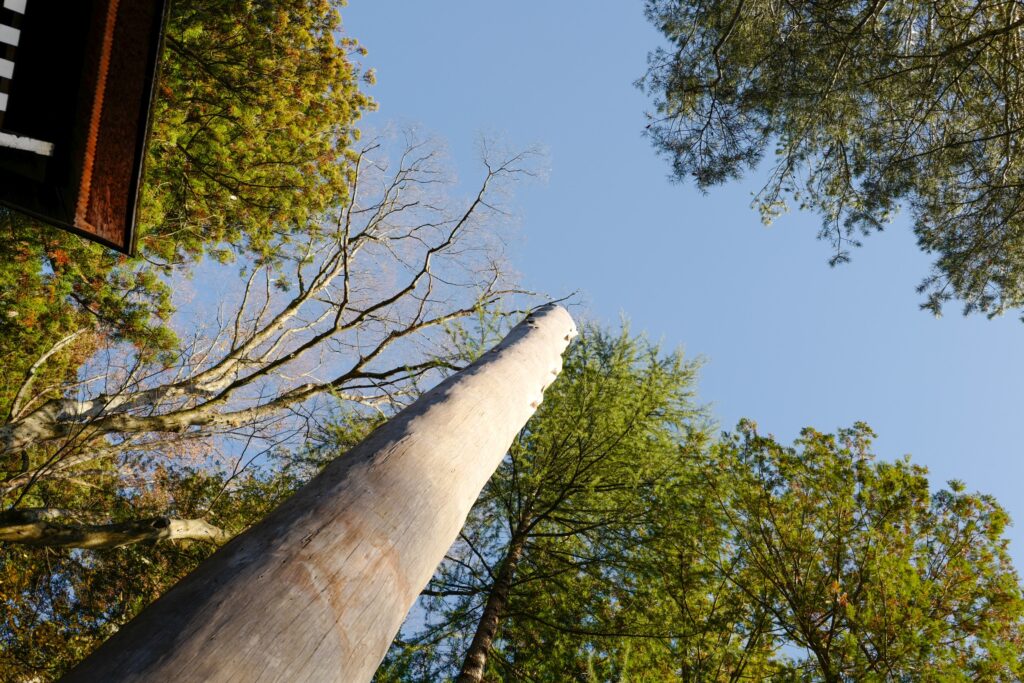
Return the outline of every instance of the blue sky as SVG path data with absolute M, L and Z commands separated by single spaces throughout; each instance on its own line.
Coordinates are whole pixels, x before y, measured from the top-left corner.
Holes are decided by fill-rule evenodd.
M 724 429 L 749 416 L 761 429 L 789 442 L 804 425 L 828 431 L 863 419 L 878 432 L 876 453 L 890 459 L 906 453 L 929 468 L 936 484 L 957 477 L 972 489 L 995 495 L 1019 523 L 1010 533 L 1016 564 L 1024 569 L 1024 500 L 1016 494 L 1024 475 L 1020 435 L 1024 389 L 1024 326 L 1014 315 L 995 320 L 961 317 L 954 303 L 940 320 L 920 310 L 914 288 L 928 272 L 930 260 L 918 251 L 905 221 L 867 239 L 848 265 L 828 268 L 829 244 L 816 240 L 818 217 L 792 212 L 766 229 L 749 205 L 758 177 L 716 188 L 706 195 L 667 180 L 668 166 L 641 135 L 647 99 L 631 83 L 644 73 L 646 54 L 660 39 L 643 18 L 641 2 L 524 2 L 352 0 L 343 13 L 345 29 L 369 50 L 362 65 L 376 69 L 378 84 L 368 90 L 381 108 L 366 119 L 367 126 L 414 125 L 447 141 L 457 173 L 470 181 L 478 170 L 476 144 L 481 134 L 496 135 L 512 146 L 546 148 L 548 179 L 518 188 L 513 204 L 519 217 L 510 253 L 525 286 L 555 295 L 580 290 L 587 318 L 614 325 L 622 314 L 656 341 L 706 358 L 699 391 Z

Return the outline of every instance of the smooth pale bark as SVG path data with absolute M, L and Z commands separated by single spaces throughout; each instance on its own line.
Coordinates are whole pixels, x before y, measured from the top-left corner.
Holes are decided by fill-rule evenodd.
M 45 508 L 19 509 L 0 513 L 0 541 L 34 546 L 108 549 L 145 541 L 162 541 L 195 540 L 213 543 L 223 543 L 230 537 L 225 531 L 200 519 L 177 519 L 166 517 L 156 517 L 102 525 L 68 524 L 66 519 L 74 516 L 75 512 Z
M 255 527 L 231 541 L 91 655 L 64 679 L 67 683 L 100 681 L 292 683 L 333 681 L 355 683 L 370 680 L 407 613 L 461 529 L 472 504 L 561 368 L 561 355 L 576 329 L 566 310 L 551 305 L 535 312 L 511 331 L 504 341 L 467 369 L 444 381 L 340 458 Z

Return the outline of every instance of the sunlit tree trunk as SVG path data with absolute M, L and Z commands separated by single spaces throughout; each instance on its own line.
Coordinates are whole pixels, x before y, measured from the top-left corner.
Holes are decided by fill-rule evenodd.
M 320 681 L 369 682 L 412 604 L 457 536 L 475 499 L 561 368 L 561 354 L 576 329 L 566 310 L 552 305 L 532 314 L 480 360 L 430 391 L 325 470 L 259 524 L 233 540 L 110 639 L 63 680 L 70 682 L 120 681 L 175 682 L 243 681 L 247 683 Z
M 166 517 L 156 517 L 102 525 L 74 524 L 61 523 L 67 518 L 74 519 L 76 512 L 47 508 L 0 511 L 0 541 L 32 546 L 107 549 L 142 542 L 193 540 L 214 543 L 222 543 L 230 537 L 225 531 L 200 519 L 177 519 Z
M 527 535 L 524 531 L 511 539 L 508 551 L 501 564 L 484 606 L 476 631 L 466 655 L 456 683 L 480 683 L 483 678 L 487 657 L 502 618 L 506 610 L 510 593 L 516 570 L 521 559 Z

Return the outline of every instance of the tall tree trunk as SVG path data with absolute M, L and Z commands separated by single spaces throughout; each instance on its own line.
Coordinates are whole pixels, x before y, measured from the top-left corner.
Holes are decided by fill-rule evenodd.
M 178 683 L 243 681 L 247 683 L 335 681 L 353 683 L 369 681 L 415 599 L 458 534 L 475 499 L 561 368 L 561 353 L 576 330 L 570 315 L 560 307 L 548 306 L 531 315 L 476 363 L 437 386 L 327 468 L 255 527 L 231 541 L 93 653 L 64 679 L 67 683 L 140 681 Z
M 505 612 L 516 570 L 521 559 L 526 539 L 526 532 L 519 532 L 511 541 L 508 552 L 502 562 L 486 602 L 474 636 L 466 655 L 456 683 L 481 683 L 483 676 L 487 657 L 501 620 Z

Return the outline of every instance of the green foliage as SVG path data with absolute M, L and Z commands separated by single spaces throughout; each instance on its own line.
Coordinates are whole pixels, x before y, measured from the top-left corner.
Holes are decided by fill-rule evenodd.
M 50 681 L 60 676 L 212 553 L 214 545 L 191 541 L 136 544 L 98 551 L 7 545 L 0 547 L 0 681 Z M 266 456 L 260 466 L 237 463 L 174 465 L 172 458 L 142 470 L 136 466 L 135 486 L 127 486 L 112 470 L 108 478 L 94 478 L 90 486 L 76 481 L 42 481 L 23 504 L 70 509 L 82 520 L 128 521 L 155 516 L 204 519 L 234 535 L 261 519 L 335 456 L 338 450 L 312 448 L 295 455 L 275 452 Z M 341 444 L 357 441 L 368 431 L 369 422 L 353 417 L 336 426 L 331 437 Z
M 245 0 L 203 0 L 174 3 L 166 40 L 167 52 L 161 75 L 146 176 L 140 244 L 147 255 L 169 262 L 193 258 L 207 251 L 226 259 L 230 249 L 240 249 L 267 257 L 293 231 L 316 230 L 326 210 L 344 202 L 349 179 L 348 148 L 356 134 L 352 126 L 370 101 L 358 91 L 358 77 L 349 60 L 349 53 L 362 51 L 352 39 L 336 37 L 341 27 L 336 3 L 329 0 Z
M 353 127 L 361 111 L 372 104 L 358 89 L 358 75 L 348 56 L 361 50 L 350 38 L 340 38 L 339 2 L 325 0 L 249 1 L 201 0 L 172 3 L 140 201 L 139 258 L 129 259 L 70 234 L 0 209 L 0 413 L 6 418 L 10 401 L 31 365 L 58 340 L 80 329 L 132 343 L 147 355 L 173 351 L 177 339 L 165 323 L 172 311 L 168 278 L 187 276 L 190 267 L 205 255 L 224 260 L 238 254 L 269 261 L 293 235 L 316 232 L 327 210 L 346 201 L 351 169 L 348 146 L 357 134 Z M 50 384 L 73 378 L 83 350 L 68 349 L 48 366 Z
M 663 627 L 639 606 L 645 580 L 638 562 L 649 540 L 651 517 L 667 493 L 691 473 L 679 444 L 699 443 L 703 438 L 702 417 L 692 397 L 697 367 L 677 353 L 661 356 L 657 348 L 625 331 L 613 336 L 593 328 L 585 330 L 567 355 L 561 377 L 546 392 L 544 403 L 511 449 L 507 466 L 491 485 L 507 517 L 526 521 L 528 543 L 501 635 L 502 647 L 494 653 L 497 672 L 533 680 L 564 680 L 562 672 L 602 671 L 599 681 L 652 675 L 665 666 L 664 643 L 642 642 L 649 636 L 664 635 Z
M 487 661 L 490 675 L 501 679 L 545 681 L 587 680 L 588 671 L 612 680 L 647 677 L 659 668 L 670 671 L 661 623 L 647 618 L 638 605 L 644 582 L 636 562 L 648 541 L 656 503 L 690 469 L 679 443 L 699 443 L 703 437 L 702 413 L 693 403 L 692 389 L 697 367 L 677 354 L 661 355 L 657 348 L 625 331 L 613 336 L 590 327 L 569 347 L 561 376 L 546 390 L 543 403 L 513 444 L 508 455 L 474 507 L 461 538 L 428 587 L 423 603 L 426 625 L 406 633 L 389 654 L 377 680 L 442 680 L 458 671 L 486 600 L 500 590 L 496 577 L 509 567 L 512 578 L 495 644 Z
M 111 251 L 54 229 L 42 227 L 27 219 L 0 210 L 0 383 L 0 420 L 6 420 L 13 407 L 11 403 L 33 364 L 57 342 L 68 335 L 79 332 L 77 341 L 49 361 L 35 380 L 35 388 L 56 387 L 75 379 L 75 373 L 102 334 L 132 341 L 147 356 L 170 349 L 176 338 L 160 321 L 170 313 L 169 289 L 152 270 L 127 268 L 125 258 Z
M 715 564 L 764 616 L 779 640 L 806 651 L 807 657 L 798 664 L 804 679 L 830 681 L 911 680 L 963 680 L 1014 681 L 1024 675 L 1024 603 L 1020 583 L 1007 553 L 1007 514 L 991 497 L 967 493 L 957 481 L 932 495 L 924 468 L 903 460 L 876 463 L 870 450 L 873 433 L 862 423 L 831 436 L 806 428 L 793 449 L 781 446 L 773 438 L 760 436 L 748 421 L 714 450 L 714 465 L 723 475 L 709 495 L 728 515 L 731 537 L 724 553 L 719 549 Z
M 967 312 L 978 311 L 993 316 L 1024 305 L 1024 206 L 1020 201 L 1024 164 L 1017 148 L 1024 116 L 1024 88 L 1020 79 L 1024 16 L 1018 3 L 996 0 L 968 3 L 945 0 L 881 2 L 847 1 L 775 3 L 768 0 L 647 0 L 646 13 L 670 43 L 652 53 L 643 86 L 656 100 L 648 131 L 657 148 L 670 157 L 677 180 L 692 176 L 701 189 L 735 178 L 755 167 L 774 146 L 769 179 L 755 201 L 767 221 L 786 208 L 787 197 L 823 216 L 822 235 L 835 245 L 834 264 L 846 260 L 859 237 L 883 228 L 900 205 L 909 207 L 920 247 L 935 256 L 933 271 L 921 285 L 926 307 L 938 315 L 944 302 L 958 297 Z
M 967 493 L 957 481 L 933 493 L 924 469 L 908 460 L 874 461 L 871 431 L 862 423 L 830 435 L 807 428 L 792 448 L 759 434 L 750 421 L 713 444 L 705 435 L 691 395 L 694 367 L 623 334 L 614 338 L 591 329 L 569 351 L 565 368 L 472 511 L 460 539 L 436 573 L 375 679 L 382 682 L 450 680 L 457 672 L 507 568 L 514 570 L 487 661 L 487 681 L 740 681 L 1020 680 L 1024 672 L 1024 595 L 1006 549 L 1007 514 L 991 497 Z

